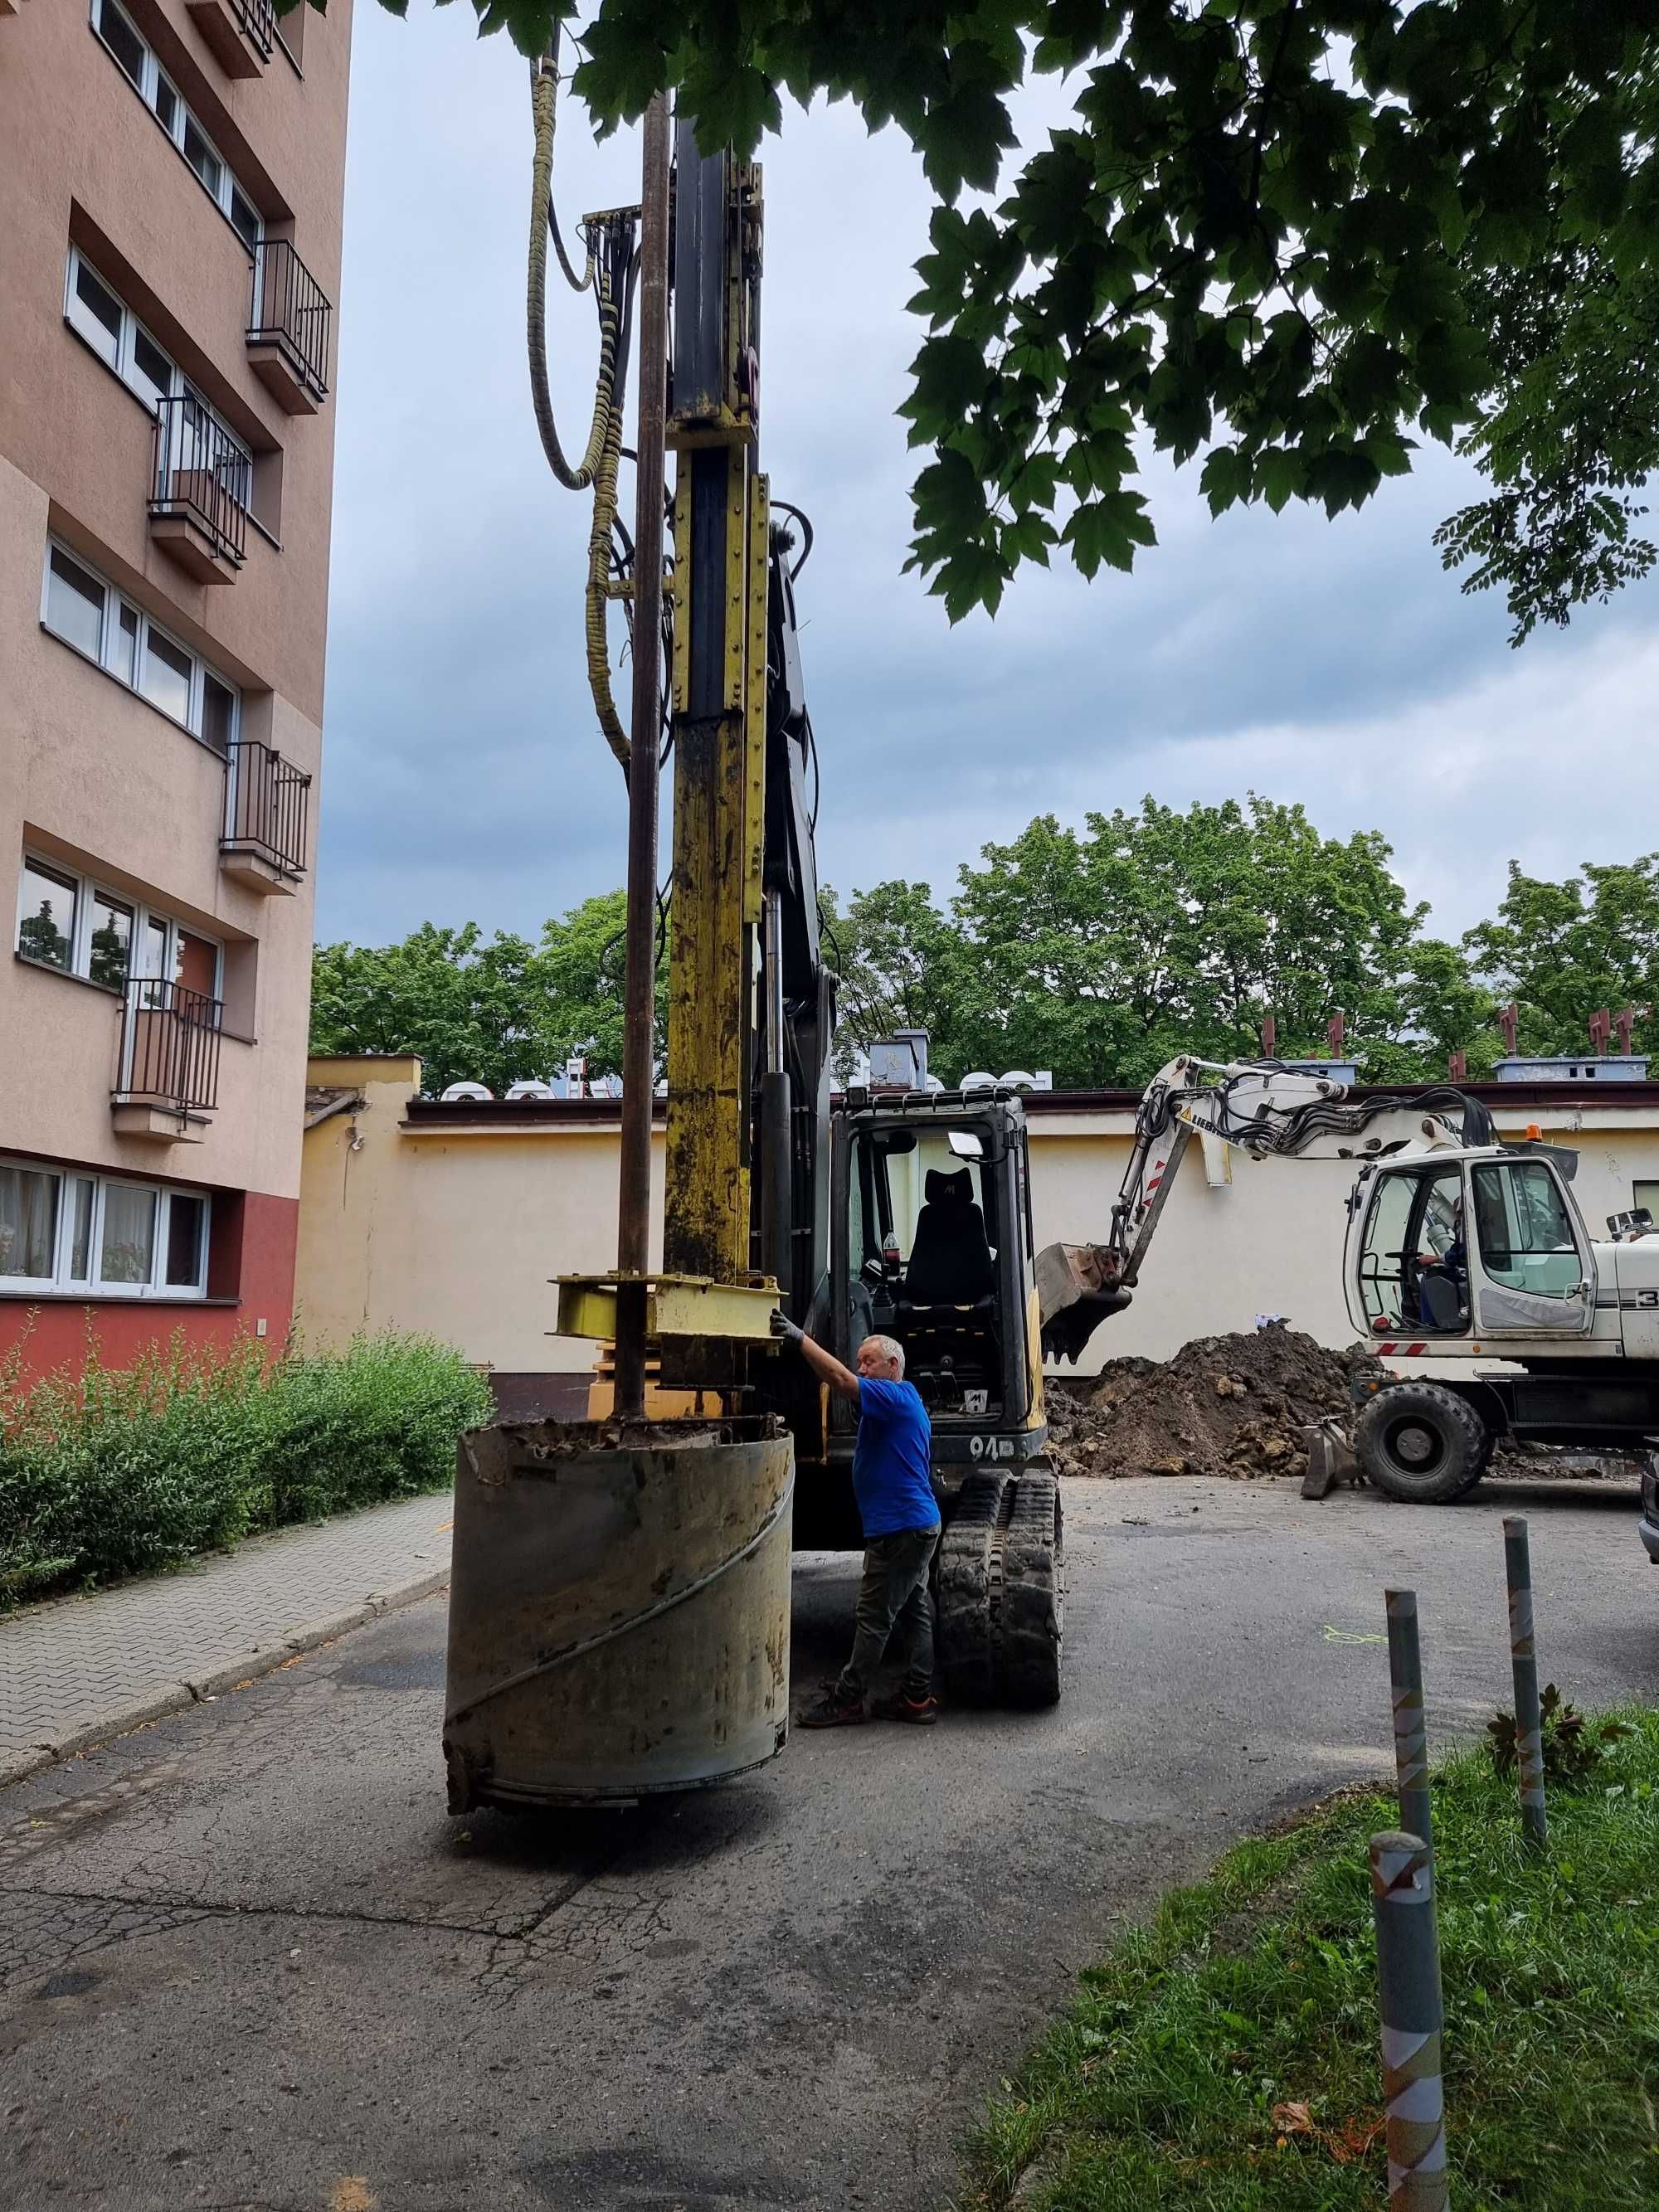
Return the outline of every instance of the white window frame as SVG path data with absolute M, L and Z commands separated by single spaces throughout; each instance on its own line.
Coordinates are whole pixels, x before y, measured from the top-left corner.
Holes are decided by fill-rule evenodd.
M 136 978 L 132 963 L 133 954 L 152 921 L 165 927 L 164 976 L 159 980 L 171 982 L 176 975 L 180 932 L 213 947 L 215 956 L 213 998 L 223 1002 L 224 948 L 222 941 L 119 889 L 33 847 L 24 847 L 20 864 L 14 951 L 30 964 L 89 981 L 94 902 L 100 896 L 118 903 L 131 912 L 132 920 L 126 975 L 119 989 L 99 984 L 112 999 L 122 1000 Z M 76 916 L 69 969 L 33 958 L 18 949 L 17 938 L 24 920 L 23 868 L 31 865 L 74 883 L 76 895 Z
M 234 759 L 234 750 L 222 754 L 203 734 L 204 678 L 209 674 L 230 694 L 233 704 L 228 745 L 232 750 L 240 737 L 242 702 L 240 687 L 118 589 L 74 547 L 49 536 L 43 563 L 40 620 L 48 633 L 84 658 L 92 657 L 101 670 L 157 713 L 188 731 L 217 758 Z M 52 624 L 49 616 L 52 555 L 56 550 L 104 589 L 105 598 L 98 653 L 93 657 Z M 142 689 L 143 668 L 152 630 L 191 662 L 186 718 L 181 722 Z M 119 666 L 121 635 L 120 609 L 129 609 L 139 624 L 131 680 Z
M 252 194 L 240 182 L 211 134 L 160 64 L 152 47 L 118 0 L 89 0 L 89 20 L 93 32 L 131 86 L 133 81 L 102 35 L 100 18 L 106 7 L 117 15 L 142 51 L 141 82 L 135 88 L 204 190 L 231 226 L 251 258 L 264 234 L 264 219 Z M 185 120 L 192 124 L 220 167 L 220 187 L 217 192 L 209 186 L 184 154 Z M 251 244 L 236 227 L 231 215 L 233 191 L 238 193 L 255 216 L 256 237 Z M 158 104 L 161 85 L 172 94 L 173 121 L 170 126 L 160 114 Z
M 39 1159 L 4 1157 L 0 1166 L 51 1177 L 58 1187 L 58 1203 L 52 1277 L 0 1275 L 0 1292 L 34 1297 L 60 1292 L 97 1299 L 151 1299 L 193 1302 L 205 1300 L 212 1210 L 212 1194 L 205 1189 L 146 1182 L 121 1175 L 95 1175 Z M 106 1194 L 112 1188 L 139 1190 L 155 1198 L 155 1229 L 149 1279 L 143 1282 L 106 1282 L 99 1277 Z M 175 1198 L 202 1203 L 194 1282 L 189 1285 L 169 1285 L 165 1279 L 172 1204 Z M 88 1230 L 87 1273 L 78 1277 L 72 1269 L 76 1186 L 91 1183 L 93 1193 Z

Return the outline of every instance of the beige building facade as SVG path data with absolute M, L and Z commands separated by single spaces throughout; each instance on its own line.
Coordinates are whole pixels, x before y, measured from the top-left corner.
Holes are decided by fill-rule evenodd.
M 0 879 L 15 896 L 12 955 L 0 970 L 0 1352 L 21 1340 L 31 1370 L 79 1353 L 90 1312 L 107 1357 L 182 1330 L 194 1342 L 287 1330 L 295 1249 L 325 645 L 333 449 L 332 399 L 350 31 L 349 0 L 276 21 L 270 0 L 27 0 L 0 12 Z
M 592 1367 L 592 1346 L 553 1335 L 557 1273 L 604 1271 L 615 1264 L 619 1109 L 614 1101 L 433 1101 L 420 1097 L 418 1060 L 313 1060 L 301 1194 L 298 1295 L 301 1327 L 311 1341 L 338 1345 L 359 1329 L 392 1326 L 432 1332 L 507 1377 L 583 1374 Z M 1127 1353 L 1164 1358 L 1194 1337 L 1250 1328 L 1258 1313 L 1280 1314 L 1334 1348 L 1354 1340 L 1342 1294 L 1341 1264 L 1352 1168 L 1340 1162 L 1255 1162 L 1233 1152 L 1210 1161 L 1195 1144 L 1183 1158 L 1133 1306 L 1097 1331 L 1083 1370 Z M 1592 1234 L 1603 1233 L 1607 1214 L 1650 1202 L 1659 1218 L 1659 1084 L 1473 1085 L 1493 1112 L 1501 1136 L 1522 1138 L 1530 1127 L 1580 1152 L 1576 1195 Z M 1104 1233 L 1131 1145 L 1135 1099 L 1127 1093 L 1039 1094 L 1027 1101 L 1036 1243 L 1084 1241 Z M 660 1239 L 661 1121 L 653 1153 L 653 1236 Z

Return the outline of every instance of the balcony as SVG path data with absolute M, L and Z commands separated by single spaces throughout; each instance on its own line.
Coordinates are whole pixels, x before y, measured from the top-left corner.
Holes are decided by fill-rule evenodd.
M 315 414 L 326 396 L 332 309 L 330 302 L 289 240 L 268 239 L 256 246 L 246 341 L 249 363 L 287 413 Z
M 245 559 L 252 472 L 250 457 L 192 394 L 187 393 L 156 402 L 149 503 L 150 536 L 198 584 L 233 584 Z
M 225 829 L 221 842 L 221 867 L 227 878 L 263 896 L 291 896 L 305 874 L 307 863 L 309 802 L 312 779 L 262 742 L 244 739 L 232 743 L 228 762 Z
M 243 79 L 258 76 L 274 53 L 276 33 L 274 0 L 188 0 L 188 13 L 227 76 Z
M 123 1008 L 118 1078 L 112 1099 L 115 1133 L 168 1143 L 199 1141 L 204 1121 L 216 1108 L 223 1002 L 173 981 L 132 977 L 126 985 Z

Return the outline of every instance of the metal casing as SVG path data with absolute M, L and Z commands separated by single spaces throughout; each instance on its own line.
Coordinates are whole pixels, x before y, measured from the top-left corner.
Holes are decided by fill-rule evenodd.
M 628 1425 L 548 1422 L 485 1427 L 460 1440 L 456 1490 L 444 1740 L 452 1812 L 485 1803 L 605 1803 L 713 1784 L 768 1761 L 787 1740 L 794 1443 L 779 1420 L 758 1419 Z

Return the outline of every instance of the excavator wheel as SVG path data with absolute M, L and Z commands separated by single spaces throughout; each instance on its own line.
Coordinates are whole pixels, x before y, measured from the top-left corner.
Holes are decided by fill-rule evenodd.
M 1462 1497 L 1480 1481 L 1492 1451 L 1493 1439 L 1478 1410 L 1460 1394 L 1442 1384 L 1414 1378 L 1386 1386 L 1366 1401 L 1353 1425 L 1353 1445 L 1364 1471 L 1373 1486 L 1396 1501 L 1449 1504 Z
M 984 1705 L 993 1703 L 997 1693 L 996 1631 L 1000 1625 L 1002 1549 L 1014 1478 L 1006 1471 L 976 1470 L 965 1477 L 945 1524 L 936 1559 L 935 1601 L 937 1658 L 941 1686 L 951 1704 Z
M 965 1479 L 942 1535 L 938 1558 L 936 1598 L 938 1653 L 942 1688 L 953 1704 L 1036 1707 L 1054 1705 L 1060 1697 L 1063 1605 L 1062 1514 L 1055 1477 L 1047 1466 L 1036 1462 L 1018 1473 L 978 1469 Z

